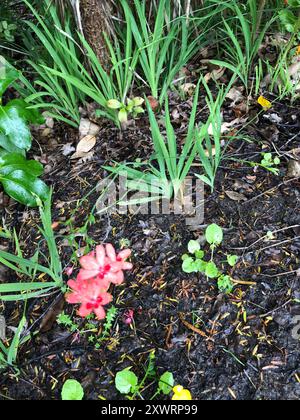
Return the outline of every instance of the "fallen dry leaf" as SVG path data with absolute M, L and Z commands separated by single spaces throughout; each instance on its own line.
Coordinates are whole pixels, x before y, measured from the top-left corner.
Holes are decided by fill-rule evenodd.
M 232 191 L 225 191 L 225 193 L 228 197 L 229 198 L 234 201 L 246 201 L 248 200 L 245 195 Z
M 300 161 L 296 160 L 291 160 L 289 163 L 288 168 L 287 177 L 292 178 L 299 178 L 300 176 Z
M 215 69 L 210 72 L 206 74 L 204 78 L 207 83 L 212 79 L 212 80 L 216 81 L 220 79 L 224 74 L 225 73 L 225 69 L 224 67 L 220 67 L 216 69 Z
M 79 138 L 81 139 L 89 135 L 92 136 L 97 136 L 100 130 L 100 127 L 97 125 L 91 122 L 90 120 L 84 118 L 80 120 L 79 134 Z
M 74 153 L 71 157 L 71 159 L 77 159 L 85 157 L 95 146 L 97 141 L 95 136 L 91 135 L 87 135 L 78 143 L 75 154 Z
M 241 91 L 238 89 L 234 87 L 230 89 L 230 90 L 226 96 L 226 98 L 232 100 L 233 102 L 231 105 L 232 108 L 236 103 L 241 101 L 245 99 Z

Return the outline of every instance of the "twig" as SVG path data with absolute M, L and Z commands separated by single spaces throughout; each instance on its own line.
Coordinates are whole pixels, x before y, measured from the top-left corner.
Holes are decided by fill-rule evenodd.
M 283 308 L 288 305 L 288 304 L 292 302 L 292 299 L 289 299 L 286 303 L 275 309 L 272 309 L 274 310 L 268 312 L 268 313 L 261 315 L 260 314 L 260 318 L 264 318 Z

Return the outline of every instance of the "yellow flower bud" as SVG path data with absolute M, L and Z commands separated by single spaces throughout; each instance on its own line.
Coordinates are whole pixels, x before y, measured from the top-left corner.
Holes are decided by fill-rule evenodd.
M 184 400 L 192 400 L 192 396 L 189 390 L 183 388 L 182 386 L 178 385 L 173 388 L 173 390 L 174 394 L 172 398 L 172 400 L 179 400 L 177 401 Z
M 272 103 L 265 98 L 266 97 L 260 96 L 257 101 L 259 105 L 260 105 L 264 108 L 268 109 L 272 108 Z

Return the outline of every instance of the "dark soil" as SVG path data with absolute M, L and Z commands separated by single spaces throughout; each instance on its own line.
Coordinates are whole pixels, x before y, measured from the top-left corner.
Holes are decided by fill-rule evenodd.
M 230 142 L 217 179 L 215 193 L 206 192 L 204 225 L 190 231 L 184 217 L 156 215 L 148 216 L 139 215 L 123 216 L 112 214 L 96 218 L 88 227 L 88 238 L 80 227 L 84 226 L 97 198 L 94 188 L 106 175 L 102 168 L 103 163 L 149 157 L 151 150 L 151 139 L 146 119 L 130 127 L 122 134 L 108 125 L 101 129 L 94 155 L 86 162 L 75 162 L 62 155 L 62 146 L 69 142 L 76 146 L 77 132 L 60 125 L 47 138 L 37 135 L 34 153 L 46 166 L 45 180 L 54 187 L 53 217 L 64 268 L 72 264 L 73 250 L 63 237 L 72 234 L 71 242 L 82 252 L 86 246 L 110 241 L 118 247 L 120 241 L 129 240 L 133 251 L 134 271 L 128 275 L 126 283 L 113 291 L 118 317 L 109 335 L 97 349 L 89 334 L 72 333 L 56 322 L 56 315 L 64 309 L 84 330 L 84 324 L 58 294 L 26 303 L 25 311 L 32 337 L 19 351 L 19 373 L 11 369 L 0 375 L 0 399 L 59 399 L 64 379 L 75 378 L 84 385 L 87 399 L 121 399 L 113 384 L 115 373 L 130 365 L 141 378 L 151 351 L 155 350 L 157 374 L 172 370 L 176 381 L 191 390 L 194 399 L 223 400 L 294 400 L 300 398 L 300 361 L 299 342 L 293 333 L 296 317 L 300 315 L 299 262 L 300 238 L 300 180 L 287 177 L 287 169 L 293 150 L 300 145 L 300 107 L 278 103 L 269 112 L 261 114 L 255 104 L 250 111 L 251 117 L 258 115 L 244 130 L 252 142 L 243 139 Z M 189 240 L 203 236 L 206 225 L 216 222 L 224 228 L 225 240 L 216 257 L 218 265 L 228 270 L 223 260 L 227 253 L 240 255 L 238 266 L 230 273 L 237 283 L 233 293 L 229 295 L 220 294 L 214 280 L 208 281 L 204 276 L 183 274 L 181 267 L 181 257 L 186 251 Z M 39 218 L 36 210 L 27 210 L 3 197 L 2 216 L 6 225 L 17 229 L 27 256 L 32 256 L 41 239 L 37 229 Z M 235 159 L 260 162 L 262 150 L 281 153 L 280 175 L 276 176 L 261 168 L 257 169 Z M 1 305 L 8 326 L 16 326 L 24 308 L 21 304 Z M 184 138 L 188 103 L 177 108 L 178 114 L 175 124 L 179 137 Z M 128 326 L 123 321 L 124 311 L 134 309 L 134 325 Z M 153 395 L 155 387 L 150 381 L 143 393 L 145 400 Z M 264 117 L 277 113 L 283 121 L 275 123 Z M 263 239 L 268 231 L 278 231 L 272 239 Z M 15 275 L 4 270 L 4 278 L 13 280 Z M 236 110 L 231 110 L 226 117 L 230 121 Z M 3 246 L 12 250 L 12 246 L 3 240 Z M 101 326 L 93 321 L 96 327 L 100 336 Z

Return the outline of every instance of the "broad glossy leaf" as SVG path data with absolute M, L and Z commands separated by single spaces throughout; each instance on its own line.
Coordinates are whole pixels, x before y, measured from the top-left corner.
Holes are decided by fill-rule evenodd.
M 0 151 L 2 147 L 4 149 L 5 153 L 9 152 L 12 153 L 16 153 L 21 154 L 25 157 L 25 153 L 24 149 L 21 149 L 16 146 L 11 142 L 7 136 L 0 132 Z
M 0 57 L 0 97 L 3 95 L 6 90 L 14 81 L 18 79 L 19 75 L 19 72 L 5 60 L 3 62 L 3 58 Z
M 36 196 L 38 196 L 42 201 L 46 200 L 49 194 L 49 189 L 45 183 L 39 179 L 21 170 L 17 170 L 5 176 L 0 175 L 0 179 L 3 185 L 4 191 L 14 199 L 22 204 L 33 207 L 37 206 Z
M 19 99 L 13 99 L 6 105 L 6 109 L 14 108 L 18 109 L 19 116 L 23 117 L 27 122 L 34 124 L 43 124 L 45 121 L 44 117 L 41 115 L 37 109 L 31 109 L 29 104 L 24 101 L 25 100 Z
M 34 160 L 28 161 L 23 155 L 16 153 L 11 153 L 1 154 L 0 152 L 0 175 L 4 176 L 17 170 L 21 170 L 33 176 L 37 177 L 43 174 L 43 166 L 38 162 Z
M 31 134 L 25 119 L 21 116 L 17 107 L 11 106 L 0 106 L 0 129 L 4 135 L 6 135 L 9 141 L 14 145 L 20 149 L 29 150 L 31 146 Z

